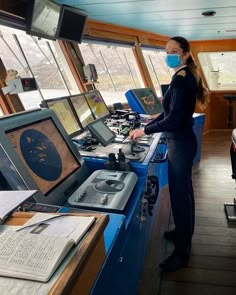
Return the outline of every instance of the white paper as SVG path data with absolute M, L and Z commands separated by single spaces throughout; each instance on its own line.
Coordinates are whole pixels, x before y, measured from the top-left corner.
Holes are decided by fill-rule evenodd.
M 30 197 L 34 195 L 37 191 L 35 190 L 27 190 L 25 191 L 0 191 L 0 218 L 1 222 L 14 210 Z
M 37 213 L 23 225 L 21 231 L 37 234 L 58 237 L 72 238 L 74 241 L 76 245 L 88 230 L 95 220 L 95 216 L 81 216 L 62 214 L 59 215 L 39 212 Z
M 53 237 L 38 235 L 16 232 L 5 232 L 0 235 L 0 275 L 14 277 L 43 281 L 47 281 L 50 277 L 59 263 L 65 257 L 64 253 L 67 253 L 74 243 L 68 239 L 57 237 L 58 238 Z

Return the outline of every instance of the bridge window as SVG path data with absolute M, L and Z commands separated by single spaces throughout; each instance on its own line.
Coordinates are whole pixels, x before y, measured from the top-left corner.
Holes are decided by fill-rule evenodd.
M 150 75 L 157 94 L 159 97 L 162 96 L 161 89 L 160 85 L 165 84 L 169 84 L 172 76 L 174 72 L 173 69 L 168 68 L 165 62 L 165 58 L 166 54 L 165 50 L 161 48 L 150 48 L 142 46 L 142 50 L 146 65 L 147 65 L 149 72 Z
M 225 52 L 202 52 L 198 54 L 198 56 L 206 81 L 208 85 L 209 90 L 213 91 L 222 90 L 236 90 L 236 51 L 227 51 Z
M 125 97 L 125 93 L 128 89 L 139 88 L 144 87 L 143 82 L 136 63 L 132 50 L 132 45 L 104 42 L 99 42 L 92 40 L 87 42 L 87 40 L 78 45 L 82 54 L 85 64 L 95 64 L 98 75 L 98 83 L 94 85 L 101 93 L 105 101 L 108 105 L 112 105 L 115 102 L 128 103 Z
M 0 116 L 3 116 L 4 114 L 2 107 L 0 105 Z
M 0 26 L 0 55 L 6 70 L 10 69 L 14 69 L 18 71 L 18 75 L 22 77 L 35 77 L 40 91 L 33 91 L 18 94 L 26 110 L 39 107 L 40 102 L 44 99 L 66 96 L 66 95 L 79 93 L 79 90 L 72 75 L 72 74 L 57 42 L 40 39 L 28 35 L 23 31 L 10 28 L 4 26 Z

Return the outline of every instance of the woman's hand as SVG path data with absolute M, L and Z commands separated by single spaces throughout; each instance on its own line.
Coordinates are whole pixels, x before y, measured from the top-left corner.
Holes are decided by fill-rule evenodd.
M 145 131 L 144 133 L 143 129 L 134 129 L 136 130 L 132 130 L 129 134 L 129 139 L 134 139 L 134 140 L 145 135 Z

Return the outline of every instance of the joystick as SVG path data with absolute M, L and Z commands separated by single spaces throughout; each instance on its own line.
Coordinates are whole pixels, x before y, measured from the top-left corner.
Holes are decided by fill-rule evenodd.
M 131 171 L 131 168 L 129 162 L 126 161 L 126 158 L 124 154 L 121 149 L 119 149 L 119 153 L 117 154 L 118 158 L 118 162 L 119 170 L 124 171 Z
M 110 160 L 106 163 L 104 165 L 107 170 L 117 170 L 117 168 L 116 157 L 114 153 L 110 153 L 108 156 L 108 160 Z
M 131 140 L 130 143 L 131 145 L 131 149 L 132 153 L 139 153 L 145 151 L 145 148 L 142 147 L 136 144 L 138 143 L 134 140 Z
M 121 150 L 124 154 L 126 159 L 133 160 L 139 160 L 141 157 L 133 151 L 133 148 L 131 143 L 130 142 L 128 143 L 123 145 L 122 149 Z

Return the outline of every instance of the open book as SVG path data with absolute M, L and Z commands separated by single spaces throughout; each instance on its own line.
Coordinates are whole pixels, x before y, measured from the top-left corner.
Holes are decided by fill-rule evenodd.
M 0 275 L 5 276 L 39 281 L 44 282 L 48 281 L 71 248 L 81 240 L 90 227 L 95 222 L 95 217 L 91 216 L 53 215 L 54 214 L 37 213 L 29 222 L 16 232 L 10 231 L 3 232 L 0 236 Z

